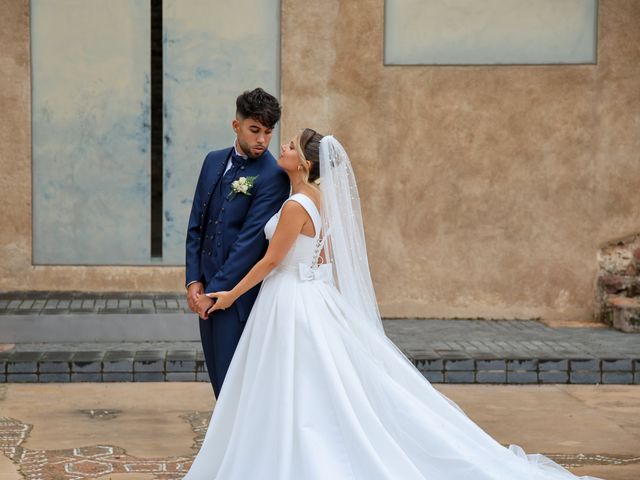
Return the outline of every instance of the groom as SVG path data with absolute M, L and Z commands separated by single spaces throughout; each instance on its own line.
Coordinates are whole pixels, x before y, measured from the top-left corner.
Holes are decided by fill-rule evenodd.
M 268 149 L 274 127 L 280 119 L 281 109 L 277 99 L 260 88 L 246 91 L 236 99 L 236 118 L 231 122 L 236 138 L 234 146 L 209 152 L 204 159 L 195 191 L 186 237 L 186 277 L 187 299 L 190 309 L 199 315 L 200 335 L 209 376 L 217 399 L 233 355 L 261 285 L 257 285 L 239 298 L 230 308 L 205 314 L 215 301 L 204 293 L 231 290 L 264 254 L 268 245 L 263 229 L 270 217 L 277 212 L 291 192 L 287 174 L 278 165 Z

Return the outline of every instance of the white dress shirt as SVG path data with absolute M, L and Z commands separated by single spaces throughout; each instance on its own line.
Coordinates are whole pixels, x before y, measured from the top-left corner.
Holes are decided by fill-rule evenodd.
M 239 153 L 237 147 L 237 137 L 234 143 L 234 149 L 236 156 L 240 156 L 246 160 L 248 157 L 247 155 Z M 224 172 L 223 175 L 230 169 L 232 165 L 232 161 L 231 156 L 230 156 L 228 161 Z

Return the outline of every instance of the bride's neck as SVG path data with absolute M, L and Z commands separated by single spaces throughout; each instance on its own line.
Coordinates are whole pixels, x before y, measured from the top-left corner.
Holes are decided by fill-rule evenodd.
M 298 193 L 305 189 L 305 185 L 302 179 L 298 177 L 299 178 L 290 178 L 292 189 L 292 194 Z

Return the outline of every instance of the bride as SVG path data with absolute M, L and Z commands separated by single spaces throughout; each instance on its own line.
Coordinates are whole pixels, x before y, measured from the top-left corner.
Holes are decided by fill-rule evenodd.
M 456 403 L 434 388 L 384 333 L 369 271 L 358 192 L 352 167 L 344 148 L 333 136 L 324 136 L 308 128 L 283 147 L 277 163 L 289 174 L 293 193 L 263 228 L 270 242 L 267 253 L 232 290 L 207 294 L 217 300 L 209 311 L 228 308 L 239 296 L 262 281 L 260 290 L 230 365 L 200 450 L 184 479 L 191 480 L 509 480 L 602 480 L 591 476 L 577 476 L 542 454 L 527 454 L 516 444 L 504 447 L 473 422 Z

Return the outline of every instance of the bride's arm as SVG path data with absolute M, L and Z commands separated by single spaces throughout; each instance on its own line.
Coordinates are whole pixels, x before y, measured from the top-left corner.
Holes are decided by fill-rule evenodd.
M 266 253 L 236 285 L 228 292 L 222 291 L 207 293 L 206 295 L 217 300 L 207 313 L 217 310 L 228 308 L 238 298 L 260 282 L 283 260 L 295 241 L 309 217 L 303 206 L 294 201 L 288 201 L 283 207 L 274 233 L 271 239 Z

